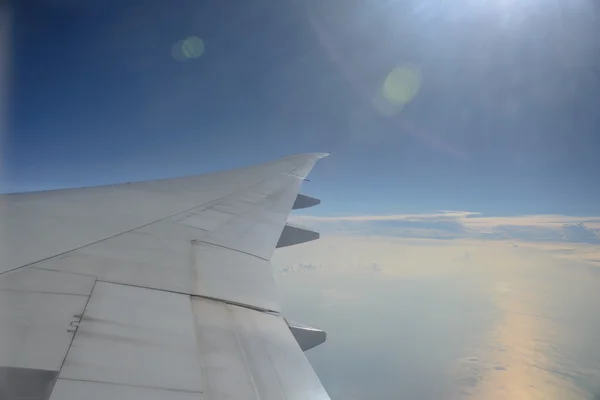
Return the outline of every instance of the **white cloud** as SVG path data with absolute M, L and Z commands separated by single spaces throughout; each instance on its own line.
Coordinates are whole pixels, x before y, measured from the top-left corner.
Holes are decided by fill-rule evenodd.
M 350 234 L 392 236 L 397 237 L 447 239 L 467 238 L 478 239 L 556 242 L 566 242 L 600 244 L 600 217 L 553 215 L 535 215 L 492 217 L 485 216 L 481 213 L 468 211 L 441 211 L 433 213 L 414 214 L 368 215 L 327 217 L 315 216 L 293 216 L 292 221 L 312 227 L 326 233 L 330 232 Z
M 424 214 L 403 214 L 381 215 L 369 215 L 347 216 L 326 217 L 322 216 L 292 216 L 294 220 L 302 221 L 331 222 L 341 222 L 346 221 L 357 222 L 380 221 L 414 221 L 448 219 L 455 219 L 481 215 L 482 214 L 477 212 L 457 211 L 440 211 L 440 212 Z
M 322 267 L 320 264 L 310 263 L 298 263 L 294 264 L 288 265 L 281 269 L 281 271 L 284 274 L 296 273 L 304 271 L 314 271 L 319 269 Z

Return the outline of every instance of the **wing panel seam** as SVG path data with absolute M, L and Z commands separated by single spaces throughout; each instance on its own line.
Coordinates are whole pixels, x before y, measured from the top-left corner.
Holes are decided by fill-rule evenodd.
M 68 356 L 75 338 L 77 334 L 78 329 L 75 330 L 67 348 L 65 355 L 62 361 L 54 382 L 53 381 L 52 390 L 53 391 L 56 384 L 60 376 L 60 373 Z M 81 319 L 84 316 L 97 283 L 96 279 L 91 289 L 86 303 L 81 312 Z
M 81 382 L 98 383 L 119 386 L 123 386 L 139 388 L 151 389 L 167 391 L 187 393 L 198 393 L 202 395 L 203 391 L 197 391 L 181 389 L 165 388 L 164 387 L 148 386 L 130 384 L 122 383 L 110 382 L 106 381 L 82 379 L 70 378 L 59 378 L 56 380 L 71 381 Z
M 246 374 L 252 386 L 255 397 L 258 400 L 261 398 L 256 382 L 252 373 L 251 374 L 251 369 L 248 360 L 248 355 L 247 355 L 243 345 L 238 331 L 234 329 L 234 334 L 239 351 L 242 357 L 245 369 Z M 232 315 L 231 311 L 229 314 Z
M 131 287 L 147 289 L 176 294 L 184 295 L 193 298 L 203 299 L 240 307 L 259 312 L 264 313 L 268 313 L 276 315 L 280 315 L 278 311 L 268 309 L 228 300 L 214 297 L 194 294 L 172 290 L 158 288 L 146 286 L 107 280 L 97 279 L 96 282 L 100 282 Z
M 251 253 L 236 249 L 223 245 L 215 243 L 209 241 L 193 239 L 195 240 L 191 241 L 195 244 L 205 244 L 210 245 L 221 248 L 239 253 L 257 258 L 264 261 L 270 261 L 270 260 Z

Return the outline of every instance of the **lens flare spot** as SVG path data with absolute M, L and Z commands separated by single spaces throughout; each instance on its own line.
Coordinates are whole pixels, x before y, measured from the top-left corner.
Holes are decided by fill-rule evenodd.
M 417 94 L 421 85 L 421 74 L 416 68 L 407 66 L 402 66 L 394 69 L 387 77 L 384 82 L 381 90 L 384 98 L 391 103 L 404 105 L 411 101 Z
M 196 36 L 191 36 L 187 38 L 179 41 L 174 44 L 172 48 L 172 56 L 178 61 L 185 61 L 190 59 L 194 59 L 198 58 L 203 55 L 205 48 L 204 43 L 202 39 Z
M 418 93 L 421 85 L 421 74 L 418 68 L 411 66 L 404 65 L 396 68 L 389 73 L 381 86 L 377 91 L 371 101 L 375 110 L 382 115 L 387 117 L 391 117 L 401 112 L 404 108 Z
M 187 58 L 199 58 L 204 52 L 204 44 L 203 40 L 196 36 L 192 36 L 183 41 L 182 46 L 182 50 L 184 54 L 185 54 Z

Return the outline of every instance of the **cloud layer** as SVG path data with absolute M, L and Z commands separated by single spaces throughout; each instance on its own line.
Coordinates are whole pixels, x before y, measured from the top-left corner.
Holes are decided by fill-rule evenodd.
M 598 389 L 596 384 L 600 376 L 599 351 L 596 338 L 600 332 L 600 321 L 597 316 L 599 269 L 586 263 L 583 249 L 599 251 L 597 246 L 587 244 L 469 239 L 439 240 L 359 234 L 360 223 L 355 234 L 324 234 L 321 240 L 277 250 L 273 262 L 286 316 L 328 331 L 328 343 L 306 353 L 333 398 L 437 398 L 481 400 L 552 398 L 575 400 L 590 398 Z
M 555 215 L 533 215 L 502 217 L 489 217 L 477 212 L 463 211 L 441 211 L 436 213 L 419 214 L 368 215 L 331 217 L 299 216 L 293 217 L 294 222 L 317 228 L 324 232 L 353 233 L 413 238 L 450 239 L 462 238 L 479 239 L 525 241 L 536 242 L 579 243 L 596 245 L 600 244 L 600 217 L 591 217 Z
M 575 217 L 560 215 L 488 216 L 470 211 L 442 211 L 433 213 L 327 217 L 293 216 L 291 221 L 323 232 L 321 240 L 276 251 L 273 263 L 287 315 L 328 332 L 328 342 L 307 355 L 333 398 L 417 398 L 439 398 L 481 400 L 556 398 L 575 400 L 586 399 L 600 392 L 597 382 L 600 377 L 599 350 L 595 340 L 600 332 L 600 321 L 597 316 L 598 288 L 600 277 L 600 217 Z

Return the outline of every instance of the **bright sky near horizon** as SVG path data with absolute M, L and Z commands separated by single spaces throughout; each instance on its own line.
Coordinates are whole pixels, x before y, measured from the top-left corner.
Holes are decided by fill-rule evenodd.
M 321 241 L 278 251 L 274 263 L 287 311 L 299 321 L 327 329 L 329 342 L 307 354 L 333 399 L 374 398 L 585 399 L 600 390 L 600 320 L 594 306 L 600 303 L 600 4 L 592 0 L 300 0 L 282 1 L 178 0 L 11 0 L 0 3 L 0 193 L 106 184 L 194 174 L 248 165 L 302 152 L 332 152 L 316 168 L 302 190 L 323 200 L 319 207 L 295 213 L 291 219 L 324 232 Z

